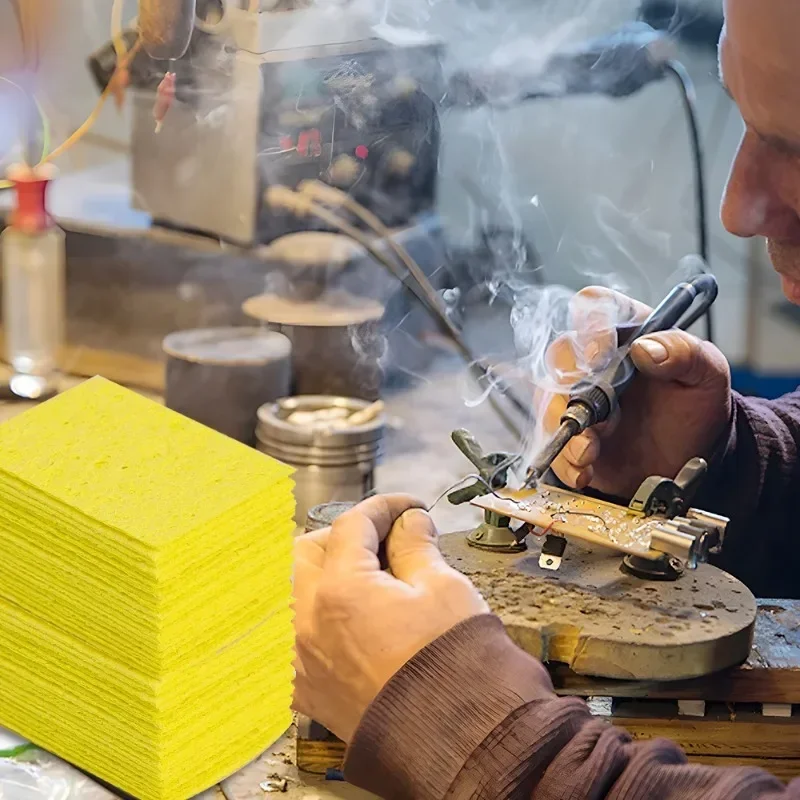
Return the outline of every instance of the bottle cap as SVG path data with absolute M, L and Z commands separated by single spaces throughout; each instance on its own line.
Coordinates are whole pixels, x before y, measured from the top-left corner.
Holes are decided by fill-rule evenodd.
M 14 184 L 16 195 L 16 202 L 10 218 L 12 227 L 26 233 L 38 233 L 52 226 L 52 220 L 47 210 L 47 190 L 50 183 L 56 175 L 56 171 L 49 163 L 36 167 L 31 167 L 24 165 L 16 165 L 9 168 L 8 173 L 8 179 Z

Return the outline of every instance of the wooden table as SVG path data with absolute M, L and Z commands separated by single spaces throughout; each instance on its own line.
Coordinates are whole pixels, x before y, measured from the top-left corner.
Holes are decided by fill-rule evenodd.
M 786 779 L 800 774 L 800 737 L 796 717 L 783 717 L 792 705 L 800 706 L 800 602 L 761 601 L 753 649 L 746 665 L 701 679 L 665 684 L 590 679 L 576 674 L 558 664 L 549 665 L 557 693 L 586 697 L 595 713 L 607 715 L 612 723 L 626 726 L 638 739 L 665 736 L 678 740 L 693 761 L 723 765 L 755 763 Z M 469 469 L 460 453 L 442 444 L 441 418 L 446 408 L 453 425 L 471 428 L 480 440 L 504 442 L 502 430 L 487 408 L 452 407 L 452 375 L 445 371 L 413 390 L 387 399 L 390 414 L 415 423 L 391 432 L 389 456 L 378 469 L 379 487 L 382 491 L 407 490 L 429 500 Z M 267 796 L 260 786 L 270 775 L 284 775 L 288 781 L 288 798 L 305 798 L 365 800 L 371 796 L 342 783 L 327 781 L 319 775 L 327 766 L 340 767 L 343 753 L 342 743 L 296 742 L 292 731 L 259 759 L 203 796 L 203 800 L 261 800 Z M 101 372 L 111 379 L 157 390 L 156 369 L 133 368 L 135 381 L 121 374 L 120 362 L 106 370 L 107 359 L 94 354 L 81 373 Z M 474 510 L 449 507 L 443 502 L 434 512 L 441 530 L 463 529 L 476 514 Z M 0 404 L 0 421 L 25 409 L 25 404 Z M 419 467 L 425 467 L 408 471 L 409 458 Z M 317 772 L 298 770 L 296 762 Z

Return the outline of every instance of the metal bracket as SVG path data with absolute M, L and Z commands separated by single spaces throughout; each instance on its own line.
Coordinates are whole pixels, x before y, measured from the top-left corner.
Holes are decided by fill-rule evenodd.
M 673 580 L 680 576 L 685 568 L 692 570 L 699 564 L 707 561 L 709 555 L 720 552 L 728 519 L 687 508 L 708 471 L 707 461 L 699 457 L 689 460 L 673 481 L 656 475 L 644 481 L 628 506 L 633 510 L 642 513 L 647 517 L 664 516 L 664 522 L 651 533 L 651 548 L 664 554 L 663 560 L 647 561 L 629 556 L 623 561 L 625 570 L 640 577 L 647 575 L 652 579 Z
M 476 468 L 481 479 L 448 494 L 448 501 L 453 505 L 460 505 L 486 494 L 487 486 L 494 490 L 505 487 L 509 470 L 517 458 L 511 454 L 500 452 L 484 453 L 483 449 L 469 431 L 460 428 L 451 434 L 451 438 L 458 448 Z M 467 541 L 471 546 L 490 551 L 512 553 L 522 552 L 527 549 L 525 538 L 529 530 L 529 526 L 523 526 L 517 531 L 511 530 L 511 518 L 489 511 L 484 511 L 484 523 L 467 535 Z
M 674 480 L 656 476 L 649 477 L 640 486 L 629 505 L 631 509 L 649 516 L 660 514 L 668 518 L 683 515 L 707 473 L 709 467 L 703 458 L 693 458 L 682 468 Z
M 539 568 L 556 571 L 560 568 L 567 543 L 566 539 L 562 536 L 548 534 L 543 543 L 539 560 Z

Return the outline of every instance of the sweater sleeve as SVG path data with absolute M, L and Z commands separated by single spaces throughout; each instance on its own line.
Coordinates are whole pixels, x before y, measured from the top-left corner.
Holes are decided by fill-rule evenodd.
M 626 733 L 604 721 L 593 719 L 582 700 L 556 697 L 543 665 L 512 644 L 499 619 L 488 614 L 464 621 L 416 655 L 391 680 L 366 713 L 348 749 L 344 774 L 350 782 L 388 800 L 482 799 L 557 800 L 800 800 L 800 781 L 787 787 L 766 772 L 749 768 L 721 769 L 689 764 L 677 745 L 662 740 L 634 743 Z
M 712 463 L 711 473 L 693 505 L 731 517 L 723 552 L 714 563 L 744 581 L 758 597 L 791 598 L 799 596 L 796 577 L 800 556 L 800 532 L 796 523 L 797 516 L 793 501 L 800 487 L 800 390 L 772 402 L 734 395 L 732 418 L 728 433 Z

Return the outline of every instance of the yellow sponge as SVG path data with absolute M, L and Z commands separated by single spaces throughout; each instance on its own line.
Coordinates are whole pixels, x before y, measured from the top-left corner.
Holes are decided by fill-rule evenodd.
M 291 601 L 293 503 L 291 470 L 283 464 L 101 378 L 94 378 L 0 426 L 0 723 L 140 800 L 186 800 L 236 771 L 272 744 L 291 723 L 293 641 Z

